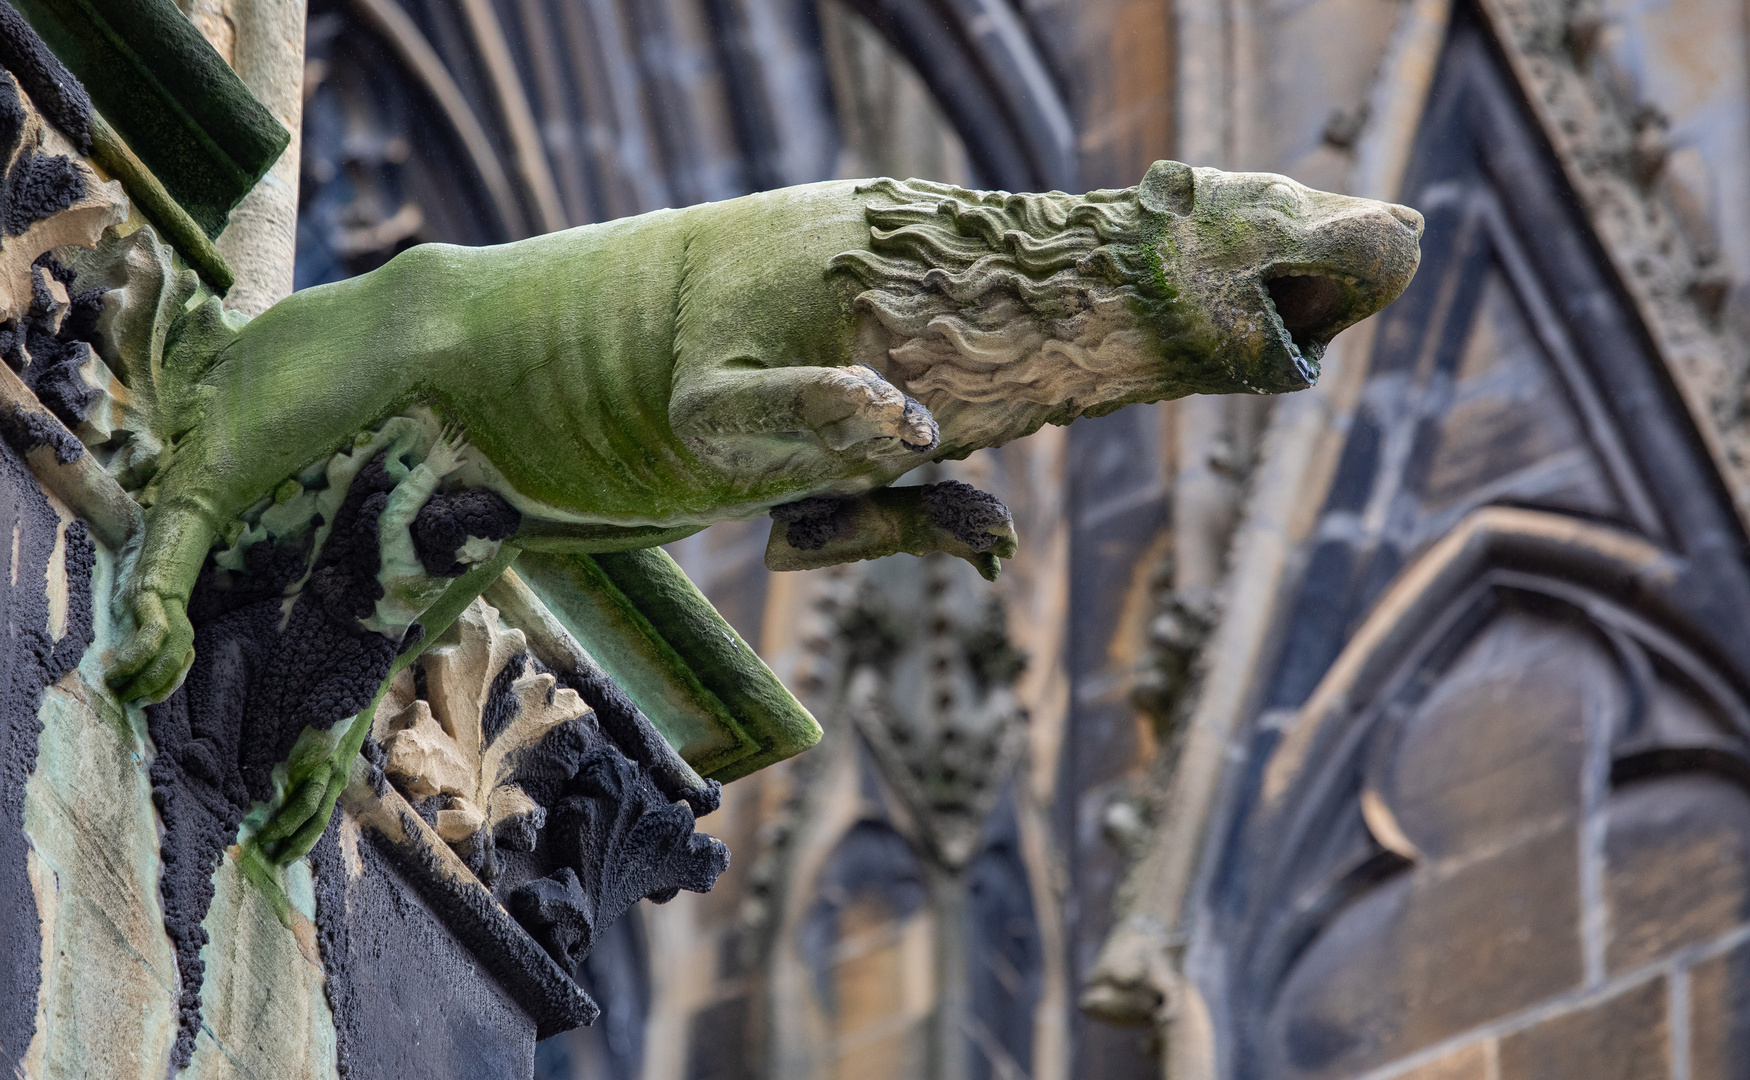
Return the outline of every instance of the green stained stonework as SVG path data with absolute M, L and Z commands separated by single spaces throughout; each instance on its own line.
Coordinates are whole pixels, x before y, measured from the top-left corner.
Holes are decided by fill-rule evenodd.
M 665 555 L 646 550 L 720 522 L 779 512 L 767 565 L 787 570 L 905 552 L 950 551 L 992 577 L 1017 542 L 1005 510 L 979 517 L 886 487 L 918 465 L 1001 444 L 1050 424 L 1192 393 L 1281 392 L 1310 385 L 1330 337 L 1394 299 L 1416 270 L 1421 217 L 1408 208 L 1314 191 L 1277 174 L 1231 174 L 1160 161 L 1137 188 L 1077 195 L 978 192 L 920 181 L 827 182 L 574 229 L 497 247 L 418 246 L 359 279 L 304 290 L 246 323 L 137 237 L 127 257 L 163 268 L 134 275 L 144 292 L 121 303 L 110 332 L 132 336 L 130 440 L 114 458 L 147 508 L 145 541 L 118 598 L 138 628 L 109 673 L 127 700 L 162 700 L 194 660 L 186 604 L 211 550 L 232 570 L 252 537 L 326 531 L 355 471 L 381 450 L 397 487 L 383 516 L 384 599 L 365 627 L 396 640 L 417 619 L 432 638 L 520 554 L 526 580 L 702 774 L 729 780 L 813 745 L 820 729 Z M 522 515 L 517 534 L 472 553 L 476 569 L 450 584 L 423 577 L 405 535 L 410 518 L 435 490 L 490 488 Z M 281 860 L 301 855 L 318 836 L 370 720 L 321 740 L 287 776 L 282 812 L 257 835 Z M 811 532 L 792 518 L 824 506 L 828 522 Z
M 424 245 L 361 278 L 300 292 L 238 330 L 220 320 L 211 300 L 173 327 L 155 395 L 171 408 L 152 433 L 172 449 L 150 486 L 149 534 L 126 596 L 141 631 L 114 671 L 133 697 L 162 698 L 186 670 L 192 637 L 182 610 L 208 550 L 244 510 L 356 433 L 422 406 L 467 434 L 456 481 L 492 487 L 525 515 L 524 532 L 511 542 L 532 550 L 590 554 L 647 547 L 811 496 L 858 497 L 930 460 L 1004 442 L 1051 423 L 1193 392 L 1280 391 L 1307 385 L 1328 337 L 1390 301 L 1415 271 L 1420 216 L 1405 208 L 1316 192 L 1273 174 L 1226 174 L 1161 162 L 1144 188 L 1079 196 L 980 193 L 915 182 L 827 182 L 590 226 L 487 249 Z
M 227 224 L 229 213 L 289 146 L 290 133 L 255 96 L 171 0 L 7 0 L 20 10 L 51 49 L 88 90 L 97 109 L 181 207 L 214 239 Z
M 627 693 L 642 704 L 669 742 L 705 777 L 728 782 L 813 746 L 822 736 L 819 726 L 660 548 L 611 554 L 562 556 L 528 551 L 516 561 L 518 572 L 577 639 Z

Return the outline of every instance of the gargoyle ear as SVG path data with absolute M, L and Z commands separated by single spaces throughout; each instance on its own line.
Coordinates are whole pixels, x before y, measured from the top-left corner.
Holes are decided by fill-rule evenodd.
M 1175 161 L 1161 160 L 1150 166 L 1138 189 L 1138 199 L 1142 206 L 1154 212 L 1188 216 L 1192 209 L 1195 195 L 1195 178 L 1191 166 Z

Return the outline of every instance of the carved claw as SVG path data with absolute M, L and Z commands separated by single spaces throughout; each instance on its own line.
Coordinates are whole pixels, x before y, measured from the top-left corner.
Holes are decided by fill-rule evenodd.
M 294 836 L 328 800 L 332 769 L 320 769 L 289 794 L 284 804 L 256 835 L 256 840 L 265 845 Z
M 441 478 L 454 471 L 461 464 L 461 454 L 466 445 L 466 434 L 458 425 L 445 425 L 425 458 L 424 463 L 434 474 Z
M 830 448 L 843 451 L 862 444 L 886 442 L 890 446 L 920 452 L 933 449 L 940 441 L 935 419 L 922 404 L 904 394 L 873 369 L 861 364 L 831 371 L 833 390 L 842 395 L 851 409 L 850 414 L 821 425 L 818 433 Z
M 1001 559 L 1014 557 L 1018 550 L 1018 538 L 1011 521 L 985 529 L 986 534 L 997 538 L 987 550 L 980 551 L 958 536 L 946 532 L 936 537 L 937 549 L 956 556 L 970 563 L 986 581 L 996 582 L 1001 572 Z
M 278 865 L 288 864 L 308 854 L 325 830 L 333 815 L 333 810 L 348 779 L 348 772 L 337 763 L 333 767 L 321 769 L 302 784 L 256 836 L 256 840 Z
M 136 630 L 128 644 L 113 661 L 108 676 L 109 685 L 116 688 L 123 701 L 143 700 L 154 703 L 162 701 L 178 687 L 194 660 L 194 631 L 181 601 L 164 599 L 149 591 L 141 591 L 132 604 Z
M 901 423 L 900 442 L 909 450 L 916 452 L 927 452 L 936 448 L 940 441 L 938 426 L 931 413 L 920 403 L 906 396 Z

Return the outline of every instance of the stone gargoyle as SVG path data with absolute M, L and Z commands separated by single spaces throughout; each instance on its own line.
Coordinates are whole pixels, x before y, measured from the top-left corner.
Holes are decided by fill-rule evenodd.
M 486 249 L 424 244 L 359 278 L 299 292 L 244 325 L 207 300 L 172 328 L 154 390 L 162 448 L 149 484 L 145 540 L 120 595 L 138 630 L 112 663 L 111 678 L 127 699 L 163 700 L 193 663 L 195 634 L 187 610 L 210 551 L 236 539 L 240 517 L 312 467 L 402 416 L 445 427 L 442 468 L 422 483 L 436 491 L 488 491 L 503 508 L 489 542 L 460 544 L 451 576 L 471 559 L 491 574 L 460 577 L 475 594 L 513 558 L 531 583 L 566 560 L 652 548 L 725 520 L 775 517 L 767 565 L 786 570 L 937 549 L 969 559 L 989 578 L 1017 543 L 1007 510 L 964 484 L 890 488 L 908 470 L 1123 406 L 1199 393 L 1278 393 L 1310 386 L 1331 337 L 1397 298 L 1417 268 L 1422 217 L 1410 208 L 1311 190 L 1281 175 L 1225 172 L 1162 160 L 1134 188 L 1077 195 L 982 192 L 919 181 L 826 182 L 580 228 Z

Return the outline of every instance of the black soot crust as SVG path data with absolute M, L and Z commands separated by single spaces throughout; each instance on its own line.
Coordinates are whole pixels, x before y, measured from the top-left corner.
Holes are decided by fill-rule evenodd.
M 83 522 L 73 521 L 62 532 L 59 518 L 15 449 L 0 443 L 0 532 L 16 538 L 9 551 L 10 572 L 0 575 L 0 667 L 0 936 L 17 962 L 0 966 L 0 1073 L 15 1073 L 34 1032 L 40 978 L 41 928 L 29 872 L 23 810 L 26 784 L 35 768 L 41 731 L 40 711 L 45 689 L 74 669 L 92 641 L 94 612 L 90 580 L 96 553 Z M 63 537 L 68 603 L 64 628 L 58 641 L 51 633 L 49 600 L 45 584 L 59 534 Z
M 455 559 L 457 551 L 471 536 L 497 542 L 513 536 L 521 524 L 521 514 L 496 492 L 483 488 L 472 488 L 449 493 L 436 493 L 418 513 L 411 530 L 416 550 L 427 573 L 437 577 L 456 577 L 465 572 L 468 567 Z
M 978 553 L 989 551 L 999 539 L 990 529 L 1011 523 L 1013 518 L 1005 505 L 995 497 L 968 484 L 958 481 L 946 481 L 925 486 L 922 495 L 925 508 L 932 523 L 946 530 Z
M 205 971 L 199 951 L 209 938 L 202 924 L 214 896 L 213 874 L 251 804 L 271 797 L 273 767 L 286 758 L 303 727 L 328 728 L 368 706 L 395 657 L 398 644 L 358 626 L 381 596 L 377 523 L 392 484 L 380 455 L 360 471 L 336 515 L 335 526 L 289 616 L 283 614 L 283 592 L 302 572 L 309 554 L 264 542 L 249 548 L 245 576 L 206 569 L 189 604 L 197 659 L 182 687 L 162 704 L 147 707 L 148 726 L 158 752 L 150 768 L 154 798 L 163 822 L 161 897 L 181 976 L 180 1018 L 172 1062 L 178 1070 L 189 1062 L 200 1023 L 200 994 Z
M 20 12 L 9 4 L 0 8 L 0 65 L 13 74 L 36 106 L 49 121 L 72 141 L 83 156 L 92 153 L 91 119 L 92 104 L 84 87 L 51 52 Z
M 39 447 L 48 446 L 52 448 L 57 462 L 62 465 L 72 464 L 84 454 L 84 446 L 65 427 L 38 413 L 21 409 L 15 406 L 0 406 L 0 437 L 20 455 L 27 455 Z
M 37 259 L 33 267 L 46 272 L 65 289 L 69 301 L 56 326 L 57 302 L 40 272 L 32 278 L 32 301 L 21 325 L 16 321 L 0 324 L 0 355 L 42 402 L 69 429 L 83 422 L 103 394 L 84 380 L 82 370 L 89 358 L 106 290 L 100 288 L 82 291 L 75 290 L 76 274 L 47 254 Z
M 785 541 L 793 548 L 804 551 L 818 550 L 828 543 L 845 535 L 848 524 L 842 512 L 842 500 L 828 496 L 817 496 L 773 507 L 769 513 L 772 518 L 786 526 Z

